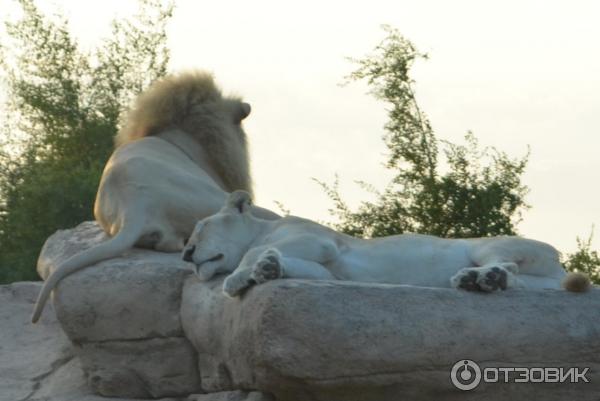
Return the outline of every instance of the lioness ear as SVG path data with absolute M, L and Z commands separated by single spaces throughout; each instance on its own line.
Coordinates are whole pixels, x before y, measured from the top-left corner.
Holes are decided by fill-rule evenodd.
M 240 110 L 239 119 L 240 121 L 244 119 L 249 115 L 251 111 L 251 107 L 250 104 L 243 102 L 240 105 Z
M 241 190 L 237 190 L 233 192 L 228 196 L 224 209 L 234 209 L 241 213 L 247 212 L 252 204 L 250 195 L 248 192 Z

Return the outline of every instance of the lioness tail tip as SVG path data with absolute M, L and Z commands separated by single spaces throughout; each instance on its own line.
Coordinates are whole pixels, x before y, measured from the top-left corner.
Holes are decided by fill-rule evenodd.
M 589 290 L 591 286 L 591 283 L 589 278 L 586 274 L 578 272 L 569 272 L 565 277 L 562 282 L 562 287 L 568 291 L 575 292 L 585 292 Z

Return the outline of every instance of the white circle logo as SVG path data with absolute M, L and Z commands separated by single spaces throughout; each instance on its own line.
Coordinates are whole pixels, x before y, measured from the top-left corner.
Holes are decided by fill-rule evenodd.
M 450 376 L 454 386 L 461 390 L 467 391 L 476 388 L 479 384 L 482 377 L 480 368 L 474 361 L 465 359 L 456 362 L 452 368 Z

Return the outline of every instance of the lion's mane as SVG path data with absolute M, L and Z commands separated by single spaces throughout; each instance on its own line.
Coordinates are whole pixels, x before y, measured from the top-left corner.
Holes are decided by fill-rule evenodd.
M 224 122 L 223 113 L 242 109 L 241 99 L 234 97 L 225 97 L 215 83 L 211 74 L 199 71 L 189 71 L 183 73 L 167 76 L 156 81 L 136 99 L 132 107 L 124 116 L 121 122 L 121 128 L 115 138 L 115 143 L 117 147 L 148 136 L 153 136 L 170 129 L 179 129 L 186 132 L 199 142 L 205 150 L 213 168 L 222 180 L 226 190 L 230 192 L 240 188 L 251 192 L 251 182 L 249 170 L 249 160 L 246 135 L 241 126 L 241 121 L 232 121 L 230 127 Z

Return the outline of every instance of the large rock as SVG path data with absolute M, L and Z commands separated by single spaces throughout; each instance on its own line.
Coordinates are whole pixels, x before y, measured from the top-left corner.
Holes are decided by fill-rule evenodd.
M 196 355 L 190 343 L 184 336 L 179 316 L 183 280 L 191 273 L 188 266 L 178 255 L 135 249 L 119 258 L 111 259 L 86 268 L 64 279 L 56 288 L 53 299 L 58 318 L 67 335 L 73 343 L 91 387 L 97 393 L 105 396 L 142 397 L 154 398 L 192 394 L 200 390 L 199 374 L 196 369 L 197 364 Z M 65 259 L 106 239 L 105 235 L 96 223 L 86 222 L 72 230 L 59 231 L 50 237 L 44 245 L 38 263 L 38 272 L 44 278 Z
M 108 260 L 86 268 L 64 279 L 54 292 L 54 304 L 59 318 L 69 338 L 75 342 L 98 342 L 110 340 L 141 340 L 155 338 L 182 337 L 183 333 L 179 317 L 181 293 L 184 278 L 190 274 L 189 264 L 182 261 L 179 254 L 171 254 L 139 249 L 133 249 L 121 257 Z M 63 260 L 107 239 L 100 227 L 95 222 L 84 222 L 74 229 L 58 231 L 47 239 L 38 259 L 38 272 L 44 280 Z
M 63 336 L 48 342 L 39 364 L 18 366 L 26 374 L 16 374 L 10 369 L 0 370 L 2 383 L 10 387 L 15 399 L 35 399 L 83 381 L 82 368 L 91 390 L 103 395 L 137 398 L 186 397 L 190 400 L 262 401 L 275 399 L 279 401 L 455 400 L 571 399 L 600 400 L 600 289 L 579 295 L 562 291 L 535 291 L 513 290 L 495 294 L 478 294 L 445 289 L 339 282 L 279 280 L 250 289 L 241 299 L 229 299 L 221 293 L 222 278 L 201 284 L 178 255 L 133 249 L 125 255 L 89 267 L 65 279 L 55 291 L 54 306 L 59 320 L 74 348 L 69 347 Z M 460 391 L 451 384 L 450 371 L 454 363 L 468 358 L 485 367 L 588 367 L 587 383 L 483 383 L 473 391 Z M 39 272 L 44 277 L 65 258 L 107 239 L 95 223 L 85 223 L 73 230 L 59 232 L 48 239 L 40 257 Z M 44 315 L 40 332 L 53 320 L 51 307 Z M 8 358 L 36 355 L 21 351 L 9 352 Z M 28 295 L 28 306 L 32 307 L 33 295 Z M 17 336 L 19 327 L 6 335 Z M 217 394 L 198 395 L 203 391 Z
M 187 279 L 183 293 L 182 320 L 186 334 L 197 350 L 203 389 L 213 391 L 222 389 L 251 388 L 275 394 L 279 401 L 321 400 L 326 401 L 409 400 L 510 400 L 533 399 L 556 400 L 599 400 L 600 394 L 600 290 L 579 294 L 548 290 L 540 291 L 512 290 L 495 294 L 468 293 L 455 290 L 355 283 L 279 280 L 253 288 L 240 299 L 230 299 L 222 295 L 220 279 L 205 285 L 192 276 Z M 450 383 L 451 367 L 461 359 L 471 359 L 484 367 L 588 367 L 587 383 L 483 383 L 473 391 L 460 391 Z

